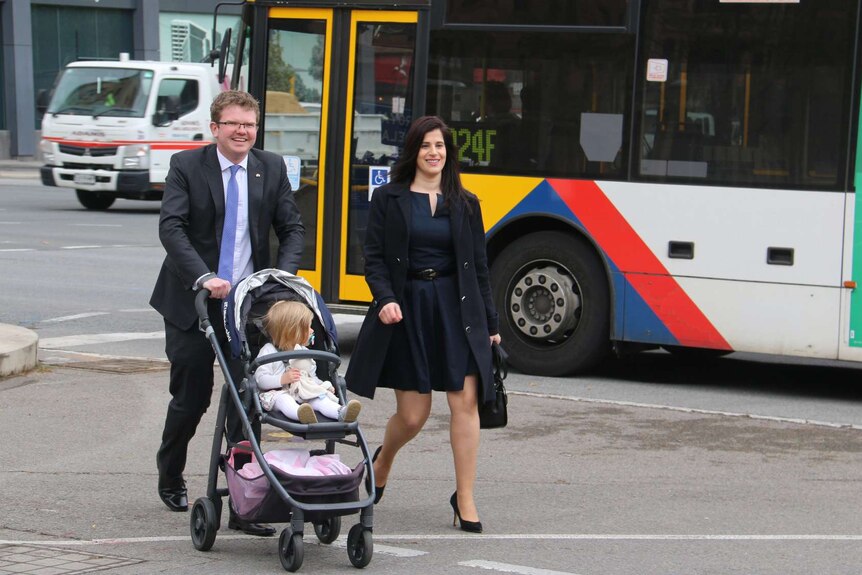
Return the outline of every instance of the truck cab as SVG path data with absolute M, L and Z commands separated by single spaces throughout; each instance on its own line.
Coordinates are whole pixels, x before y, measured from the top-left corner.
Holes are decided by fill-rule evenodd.
M 59 76 L 42 122 L 41 151 L 45 164 L 40 170 L 43 185 L 74 189 L 81 204 L 88 209 L 101 210 L 109 208 L 117 198 L 148 200 L 161 200 L 171 155 L 179 151 L 206 145 L 212 141 L 209 125 L 209 107 L 214 97 L 222 88 L 216 80 L 217 68 L 209 64 L 122 60 L 113 62 L 72 62 Z

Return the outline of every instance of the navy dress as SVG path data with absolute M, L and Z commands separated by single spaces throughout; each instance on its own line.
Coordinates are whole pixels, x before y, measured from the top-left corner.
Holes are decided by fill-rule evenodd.
M 411 220 L 409 254 L 411 272 L 431 268 L 443 273 L 443 277 L 432 280 L 408 279 L 401 307 L 403 318 L 395 327 L 378 387 L 417 391 L 428 394 L 432 391 L 461 391 L 466 375 L 479 373 L 462 327 L 454 253 L 448 208 L 444 206 L 442 195 L 438 194 L 436 213 L 432 215 L 428 194 L 411 192 Z

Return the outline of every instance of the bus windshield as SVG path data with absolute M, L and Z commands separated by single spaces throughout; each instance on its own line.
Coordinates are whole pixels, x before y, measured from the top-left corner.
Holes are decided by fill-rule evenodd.
M 47 112 L 55 115 L 62 114 L 96 116 L 143 117 L 154 74 L 152 70 L 143 70 L 94 67 L 90 68 L 70 68 L 65 71 L 58 82 Z

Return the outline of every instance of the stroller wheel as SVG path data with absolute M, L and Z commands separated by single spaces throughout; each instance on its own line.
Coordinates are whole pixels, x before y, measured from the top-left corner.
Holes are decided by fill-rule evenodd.
M 218 518 L 214 504 L 208 497 L 201 497 L 196 500 L 193 506 L 190 516 L 190 529 L 192 541 L 195 548 L 200 551 L 206 551 L 210 550 L 214 543 L 216 537 L 218 526 Z
M 341 528 L 341 516 L 336 516 L 334 517 L 328 518 L 320 523 L 314 523 L 314 530 L 320 542 L 325 544 L 329 544 L 335 541 L 339 536 Z
M 369 564 L 371 560 L 373 552 L 372 532 L 370 530 L 363 528 L 361 524 L 355 524 L 349 531 L 347 542 L 347 546 L 348 556 L 352 565 L 357 568 L 363 568 Z
M 295 572 L 301 567 L 304 557 L 304 545 L 302 533 L 294 533 L 290 527 L 287 527 L 282 530 L 279 540 L 279 558 L 284 569 L 290 572 Z

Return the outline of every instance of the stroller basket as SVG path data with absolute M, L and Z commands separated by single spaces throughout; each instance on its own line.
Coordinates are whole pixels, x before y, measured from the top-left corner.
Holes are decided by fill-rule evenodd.
M 250 478 L 242 476 L 234 464 L 241 457 L 228 458 L 224 458 L 226 478 L 232 506 L 237 515 L 243 520 L 256 523 L 283 522 L 291 513 L 291 508 L 278 494 L 262 471 L 260 475 Z M 361 462 L 349 474 L 322 476 L 302 476 L 289 474 L 276 467 L 271 468 L 281 484 L 295 500 L 308 504 L 327 504 L 359 501 L 359 488 L 363 475 L 364 467 Z M 317 522 L 334 515 L 347 515 L 356 513 L 359 509 L 349 509 L 342 512 L 326 511 L 306 511 L 305 516 L 307 521 Z

